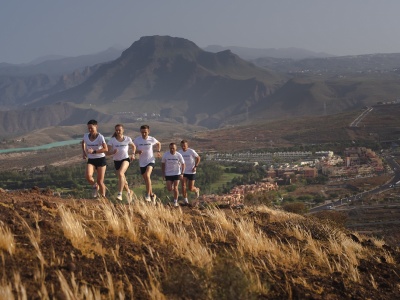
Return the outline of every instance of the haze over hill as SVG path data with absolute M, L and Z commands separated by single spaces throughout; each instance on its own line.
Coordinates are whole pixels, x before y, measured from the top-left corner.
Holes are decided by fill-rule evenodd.
M 120 56 L 122 50 L 114 48 L 110 48 L 106 50 L 92 55 L 85 55 L 74 57 L 61 57 L 48 56 L 39 58 L 28 64 L 10 64 L 0 63 L 0 110 L 7 110 L 20 108 L 23 105 L 39 97 L 57 92 L 69 88 L 82 82 L 87 79 L 100 64 L 114 59 Z
M 280 75 L 271 73 L 241 59 L 229 51 L 224 51 L 216 54 L 207 52 L 201 49 L 193 43 L 184 39 L 165 36 L 142 37 L 125 51 L 117 60 L 102 65 L 83 83 L 62 92 L 48 95 L 23 104 L 31 115 L 32 124 L 21 124 L 13 129 L 23 131 L 36 126 L 38 120 L 43 120 L 42 115 L 52 111 L 53 118 L 60 118 L 59 122 L 49 122 L 48 126 L 60 124 L 70 124 L 83 122 L 80 118 L 67 121 L 64 111 L 57 110 L 58 103 L 63 102 L 72 109 L 95 109 L 100 114 L 107 114 L 111 116 L 122 112 L 149 113 L 158 114 L 164 118 L 192 124 L 213 127 L 221 125 L 224 120 L 234 115 L 244 114 L 248 107 L 259 101 L 264 101 L 282 79 Z M 11 112 L 2 112 L 4 120 Z M 2 125 L 7 131 L 12 128 L 6 128 L 7 124 Z M 35 114 L 40 106 L 40 114 Z
M 278 72 L 289 73 L 324 74 L 336 75 L 375 73 L 392 73 L 394 72 L 398 74 L 400 66 L 400 53 L 390 53 L 386 54 L 372 54 L 332 57 L 325 57 L 305 58 L 300 60 L 296 60 L 292 58 L 285 58 L 261 56 L 250 60 L 255 64 Z
M 79 59 L 81 68 L 56 80 L 51 75 L 13 76 L 0 76 L 0 107 L 8 111 L 0 111 L 0 134 L 22 134 L 28 131 L 52 126 L 81 124 L 88 118 L 95 118 L 102 122 L 131 122 L 150 119 L 213 128 L 261 119 L 296 118 L 302 116 L 320 116 L 355 110 L 384 101 L 396 100 L 400 92 L 397 73 L 393 66 L 397 65 L 399 55 L 377 55 L 305 59 L 300 60 L 273 58 L 257 59 L 258 66 L 242 59 L 229 50 L 213 53 L 205 51 L 187 39 L 167 36 L 146 36 L 135 42 L 115 60 L 96 59 L 103 62 L 82 69 L 84 59 Z M 41 67 L 50 64 L 60 71 L 68 58 L 40 63 Z M 18 70 L 30 72 L 37 66 L 28 66 Z M 7 66 L 0 66 L 0 72 L 6 72 Z
M 51 76 L 58 76 L 70 73 L 78 70 L 82 70 L 87 67 L 113 60 L 117 58 L 121 55 L 122 51 L 123 50 L 111 47 L 106 50 L 95 54 L 72 57 L 45 56 L 37 59 L 28 64 L 12 64 L 0 63 L 0 76 L 27 76 L 41 74 L 45 74 Z
M 309 58 L 320 58 L 331 57 L 335 55 L 324 53 L 319 53 L 308 50 L 293 47 L 287 48 L 278 48 L 280 49 L 273 48 L 269 48 L 265 49 L 244 47 L 232 46 L 209 45 L 203 49 L 210 52 L 219 52 L 227 50 L 230 50 L 242 58 L 248 60 L 256 59 L 264 57 L 268 57 L 297 60 Z

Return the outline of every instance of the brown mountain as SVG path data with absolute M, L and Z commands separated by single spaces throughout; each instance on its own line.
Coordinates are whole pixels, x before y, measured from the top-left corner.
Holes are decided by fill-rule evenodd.
M 188 40 L 166 36 L 142 37 L 123 53 L 117 60 L 90 68 L 91 76 L 81 84 L 73 86 L 77 81 L 84 77 L 72 74 L 61 78 L 58 84 L 47 90 L 34 94 L 37 98 L 30 97 L 30 103 L 17 111 L 1 112 L 0 132 L 14 134 L 50 126 L 66 124 L 81 124 L 83 111 L 87 110 L 86 114 L 90 119 L 105 115 L 104 119 L 119 121 L 118 117 L 130 113 L 136 117 L 152 114 L 159 116 L 159 120 L 175 121 L 212 128 L 218 127 L 233 116 L 243 116 L 249 108 L 259 102 L 265 101 L 282 79 L 278 76 L 241 59 L 229 51 L 224 51 L 216 54 L 204 51 Z M 69 85 L 73 87 L 65 90 Z
M 85 110 L 88 117 L 95 118 L 102 116 L 106 119 L 118 122 L 125 122 L 143 121 L 150 116 L 156 116 L 157 120 L 214 128 L 237 124 L 257 119 L 272 119 L 293 118 L 301 116 L 321 116 L 356 110 L 384 101 L 392 101 L 398 98 L 400 87 L 398 83 L 398 75 L 392 72 L 354 73 L 345 75 L 300 71 L 294 74 L 280 75 L 267 69 L 258 67 L 240 58 L 228 50 L 216 53 L 204 51 L 187 39 L 165 36 L 148 36 L 136 41 L 116 60 L 89 68 L 89 72 L 63 76 L 58 83 L 47 89 L 40 89 L 25 99 L 23 109 L 17 111 L 3 112 L 0 121 L 0 135 L 6 132 L 12 134 L 21 133 L 34 129 L 63 124 L 81 124 L 87 121 L 79 118 Z M 11 124 L 5 122 L 6 118 L 14 118 Z M 69 113 L 65 114 L 64 107 L 68 107 Z M 53 115 L 47 116 L 47 112 Z
M 155 113 L 160 114 L 162 118 L 175 119 L 182 122 L 210 127 L 217 127 L 233 115 L 240 115 L 245 113 L 247 109 L 258 102 L 265 101 L 282 78 L 241 59 L 229 51 L 225 51 L 215 54 L 204 51 L 191 42 L 185 39 L 166 36 L 152 36 L 142 38 L 122 53 L 121 57 L 114 61 L 103 65 L 85 82 L 77 86 L 62 92 L 54 94 L 35 102 L 32 106 L 50 105 L 59 102 L 70 102 L 82 108 L 92 108 L 108 114 L 113 114 L 130 111 L 137 113 Z

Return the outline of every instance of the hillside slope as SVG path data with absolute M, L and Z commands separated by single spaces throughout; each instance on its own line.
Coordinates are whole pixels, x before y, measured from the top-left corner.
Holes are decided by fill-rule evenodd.
M 53 94 L 32 104 L 34 107 L 68 101 L 78 104 L 82 107 L 92 106 L 101 112 L 111 114 L 119 112 L 133 111 L 137 113 L 158 113 L 161 117 L 176 119 L 182 122 L 209 127 L 217 127 L 227 118 L 245 113 L 247 107 L 252 106 L 259 102 L 266 101 L 267 97 L 276 87 L 282 78 L 243 60 L 229 51 L 220 52 L 216 54 L 203 51 L 193 43 L 185 39 L 165 36 L 142 37 L 142 38 L 122 53 L 120 58 L 102 66 L 84 83 L 60 93 Z
M 107 200 L 103 201 L 70 199 L 66 200 L 52 196 L 51 190 L 34 189 L 30 191 L 7 193 L 0 190 L 0 249 L 3 256 L 1 289 L 5 299 L 26 296 L 30 299 L 45 298 L 69 299 L 98 298 L 148 299 L 394 299 L 400 294 L 400 252 L 378 240 L 347 231 L 333 224 L 260 206 L 234 211 L 213 208 L 202 210 L 185 207 L 176 209 L 161 205 L 147 205 L 139 199 L 133 205 L 113 204 Z
M 167 36 L 146 36 L 136 41 L 117 59 L 104 64 L 88 67 L 84 71 L 62 76 L 57 85 L 46 76 L 21 79 L 15 77 L 11 83 L 8 78 L 0 78 L 0 109 L 20 108 L 7 114 L 14 117 L 12 128 L 4 122 L 5 118 L 0 119 L 0 134 L 15 134 L 44 126 L 55 126 L 72 123 L 79 124 L 86 121 L 63 114 L 60 103 L 65 103 L 77 110 L 77 116 L 81 116 L 80 110 L 88 110 L 86 116 L 96 119 L 99 115 L 113 122 L 120 122 L 140 120 L 146 121 L 155 119 L 167 122 L 179 122 L 182 126 L 193 125 L 213 129 L 261 120 L 274 120 L 286 118 L 326 116 L 346 112 L 354 112 L 377 103 L 397 100 L 400 93 L 397 71 L 385 69 L 396 64 L 399 56 L 395 55 L 358 57 L 354 58 L 356 68 L 364 66 L 362 71 L 352 68 L 346 73 L 335 73 L 334 68 L 336 62 L 345 67 L 347 62 L 352 61 L 351 57 L 312 60 L 315 64 L 313 69 L 300 69 L 292 72 L 281 70 L 277 66 L 276 71 L 258 67 L 227 50 L 216 53 L 206 52 L 189 40 Z M 42 111 L 53 112 L 52 116 L 43 116 Z M 18 92 L 25 93 L 24 97 L 18 96 Z M 319 70 L 318 65 L 327 68 Z M 48 121 L 34 123 L 43 119 Z M 376 69 L 381 64 L 383 69 Z

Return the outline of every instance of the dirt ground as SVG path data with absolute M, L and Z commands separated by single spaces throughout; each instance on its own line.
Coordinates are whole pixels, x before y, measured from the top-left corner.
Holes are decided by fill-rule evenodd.
M 142 237 L 134 242 L 123 234 L 117 235 L 99 213 L 99 203 L 92 199 L 85 200 L 63 199 L 53 196 L 52 191 L 33 188 L 27 191 L 11 192 L 0 191 L 0 224 L 2 229 L 9 228 L 15 239 L 15 251 L 10 254 L 6 245 L 0 243 L 0 251 L 2 255 L 0 288 L 5 296 L 8 289 L 17 299 L 26 293 L 28 299 L 87 299 L 88 291 L 94 291 L 97 299 L 290 299 L 396 299 L 400 293 L 400 249 L 384 244 L 379 246 L 370 239 L 364 239 L 350 232 L 345 234 L 367 253 L 358 260 L 353 280 L 347 271 L 318 267 L 304 241 L 287 234 L 287 226 L 298 221 L 298 226 L 307 226 L 316 241 L 325 242 L 326 238 L 320 226 L 310 221 L 290 215 L 278 221 L 273 212 L 266 213 L 250 208 L 234 211 L 229 209 L 224 211 L 232 221 L 249 220 L 264 234 L 300 249 L 303 257 L 297 265 L 288 264 L 273 268 L 269 264 L 270 257 L 267 253 L 253 259 L 251 255 L 237 257 L 231 254 L 237 246 L 237 236 L 229 234 L 224 242 L 208 239 L 202 224 L 210 225 L 210 215 L 206 211 L 184 206 L 179 214 L 179 223 L 189 230 L 193 230 L 214 255 L 212 268 L 207 271 L 184 258 L 177 256 L 167 242 L 162 242 L 155 236 L 146 233 L 150 224 L 145 222 L 145 216 L 135 214 L 133 219 Z M 88 246 L 91 250 L 77 247 L 65 234 L 61 225 L 60 206 L 73 211 L 88 220 L 85 229 L 93 244 Z M 328 253 L 327 257 L 340 263 L 340 254 Z M 242 266 L 250 266 L 257 265 L 256 269 L 247 270 Z M 115 204 L 116 209 L 122 205 Z

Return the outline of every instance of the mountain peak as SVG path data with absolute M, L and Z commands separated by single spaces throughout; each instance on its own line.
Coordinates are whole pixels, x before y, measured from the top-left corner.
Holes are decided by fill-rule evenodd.
M 180 55 L 193 57 L 193 55 L 197 55 L 202 50 L 194 43 L 186 39 L 177 37 L 154 35 L 156 36 L 146 36 L 142 37 L 137 41 L 133 43 L 130 47 L 123 52 L 122 57 L 129 57 L 132 55 L 145 55 L 146 57 L 153 56 L 173 56 Z

